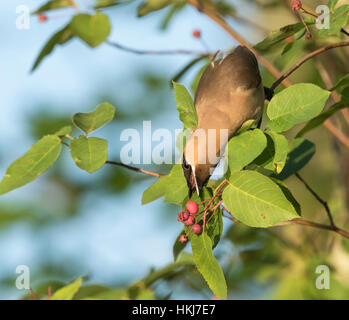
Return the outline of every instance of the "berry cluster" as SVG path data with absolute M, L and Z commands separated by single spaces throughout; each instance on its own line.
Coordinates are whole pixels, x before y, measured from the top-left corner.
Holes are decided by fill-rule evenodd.
M 182 222 L 185 226 L 190 227 L 191 225 L 191 231 L 195 234 L 200 234 L 201 232 L 201 227 L 200 225 L 195 223 L 195 215 L 197 215 L 199 209 L 198 205 L 195 201 L 191 200 L 189 200 L 186 204 L 185 211 L 181 211 L 178 215 L 178 221 Z M 188 241 L 188 236 L 183 234 L 182 234 L 179 239 L 180 242 L 184 243 Z

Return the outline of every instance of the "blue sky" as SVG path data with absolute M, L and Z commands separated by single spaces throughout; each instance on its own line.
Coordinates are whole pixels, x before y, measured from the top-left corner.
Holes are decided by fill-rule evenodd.
M 44 103 L 51 100 L 58 114 L 70 114 L 95 109 L 95 97 L 106 88 L 112 89 L 119 101 L 129 101 L 137 90 L 141 90 L 135 79 L 138 70 L 145 69 L 160 73 L 169 78 L 191 58 L 187 56 L 141 56 L 119 51 L 104 44 L 93 50 L 77 39 L 63 47 L 59 47 L 46 59 L 34 74 L 28 73 L 40 49 L 50 36 L 70 19 L 73 10 L 63 10 L 49 15 L 49 22 L 39 24 L 34 16 L 29 30 L 16 30 L 16 5 L 26 4 L 33 10 L 44 2 L 36 0 L 10 0 L 0 2 L 0 27 L 3 33 L 0 55 L 1 113 L 0 122 L 0 170 L 1 176 L 12 161 L 24 153 L 34 141 L 28 136 L 27 116 Z M 92 282 L 108 282 L 116 278 L 128 282 L 144 276 L 151 266 L 160 267 L 172 261 L 172 244 L 181 227 L 177 224 L 175 214 L 172 222 L 162 216 L 163 205 L 160 201 L 141 207 L 142 191 L 150 184 L 149 180 L 136 186 L 126 194 L 109 196 L 94 193 L 84 199 L 80 214 L 68 222 L 58 223 L 44 230 L 37 230 L 26 224 L 16 225 L 0 231 L 0 275 L 14 275 L 16 265 L 25 264 L 35 267 L 39 264 L 38 258 L 42 250 L 48 250 L 56 261 L 68 260 L 78 255 L 83 269 L 77 276 L 90 273 Z M 162 33 L 158 27 L 164 12 L 152 14 L 141 19 L 135 17 L 138 3 L 106 10 L 112 21 L 112 32 L 109 38 L 131 47 L 142 49 L 184 49 L 203 50 L 201 44 L 191 37 L 192 29 L 201 28 L 205 41 L 212 51 L 231 48 L 236 45 L 228 35 L 205 17 L 188 7 L 171 25 L 168 31 Z M 42 201 L 43 206 L 54 214 L 59 209 L 59 205 L 44 199 L 48 186 L 44 176 L 36 182 L 3 196 L 0 201 L 4 203 L 18 202 L 31 203 Z M 165 125 L 167 129 L 181 128 L 173 97 L 168 110 L 152 119 L 154 129 Z M 89 175 L 72 168 L 74 164 L 68 161 L 69 156 L 65 156 L 67 171 L 88 185 Z M 110 142 L 111 153 L 116 155 L 120 146 L 119 129 L 115 133 L 115 140 Z M 0 289 L 0 298 L 17 298 L 21 293 L 15 290 L 5 291 Z M 249 38 L 254 42 L 262 36 L 257 33 L 250 33 Z M 241 25 L 234 25 L 237 30 L 247 32 Z M 185 80 L 185 84 L 189 84 L 191 73 Z M 103 137 L 107 131 L 100 130 L 99 135 Z M 141 127 L 142 123 L 134 123 L 134 127 Z M 182 291 L 178 297 L 186 297 Z

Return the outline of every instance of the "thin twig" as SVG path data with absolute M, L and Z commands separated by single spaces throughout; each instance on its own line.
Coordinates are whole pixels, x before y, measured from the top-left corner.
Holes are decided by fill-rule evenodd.
M 327 46 L 318 49 L 310 53 L 301 59 L 295 64 L 278 79 L 272 84 L 271 89 L 273 90 L 282 83 L 284 79 L 285 79 L 289 76 L 300 67 L 304 63 L 312 58 L 329 50 L 340 47 L 349 46 L 349 41 L 345 41 L 347 42 L 342 42 L 331 44 Z
M 317 200 L 319 202 L 323 205 L 326 211 L 330 224 L 333 229 L 337 229 L 334 222 L 330 209 L 326 201 L 321 198 L 309 185 L 298 173 L 295 173 L 295 176 L 303 183 L 306 188 Z
M 214 53 L 206 52 L 202 52 L 190 50 L 186 50 L 180 49 L 176 50 L 143 50 L 131 48 L 120 44 L 120 43 L 110 41 L 106 41 L 107 44 L 118 49 L 132 53 L 142 55 L 168 55 L 177 54 L 190 55 L 194 55 L 202 57 L 206 57 L 205 56 L 209 57 L 214 55 Z
M 250 49 L 255 55 L 260 64 L 266 68 L 275 78 L 279 78 L 281 76 L 281 72 L 268 60 L 262 56 L 258 54 L 246 40 L 238 34 L 226 23 L 224 19 L 220 17 L 214 12 L 208 9 L 201 3 L 197 0 L 187 0 L 187 2 L 194 6 L 196 9 L 204 14 L 226 31 L 229 35 L 239 43 L 244 46 Z M 286 78 L 282 80 L 284 84 L 290 86 L 291 82 Z
M 296 224 L 315 228 L 325 230 L 331 231 L 337 233 L 342 236 L 349 239 L 349 232 L 339 228 L 333 229 L 334 228 L 330 225 L 326 225 L 310 221 L 301 218 L 297 218 L 289 221 L 282 222 L 273 226 L 273 227 L 277 227 Z M 224 206 L 223 210 L 229 213 L 231 215 L 229 217 L 227 216 L 229 219 L 237 223 L 241 222 L 233 216 L 232 215 Z
M 159 173 L 143 169 L 127 165 L 122 163 L 123 162 L 110 161 L 106 161 L 106 164 L 114 165 L 123 167 L 130 170 L 153 176 L 160 178 L 165 175 Z
M 299 18 L 304 26 L 306 30 L 306 39 L 311 39 L 312 36 L 310 30 L 303 17 L 298 11 L 297 14 Z

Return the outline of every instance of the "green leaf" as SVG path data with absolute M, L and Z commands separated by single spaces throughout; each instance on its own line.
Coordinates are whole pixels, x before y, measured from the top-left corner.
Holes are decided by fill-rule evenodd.
M 173 77 L 172 82 L 172 83 L 177 82 L 195 65 L 199 62 L 204 59 L 207 60 L 207 57 L 203 56 L 201 56 L 192 60 L 188 63 Z
M 208 61 L 208 62 L 204 64 L 200 70 L 199 70 L 195 76 L 191 85 L 191 90 L 193 94 L 195 94 L 200 80 L 207 67 L 210 65 L 211 61 Z
M 100 8 L 105 8 L 118 5 L 122 3 L 123 2 L 120 2 L 116 0 L 97 0 L 97 2 L 95 6 L 94 7 L 95 10 L 102 9 Z
M 290 151 L 287 159 L 286 164 L 283 170 L 280 174 L 275 177 L 280 180 L 284 180 L 295 173 L 302 169 L 311 159 L 315 153 L 315 145 L 311 142 L 305 139 L 301 138 L 296 138 L 291 142 L 290 147 Z
M 101 104 L 93 111 L 89 113 L 78 113 L 74 115 L 72 120 L 74 125 L 78 128 L 86 133 L 87 135 L 110 122 L 114 117 L 115 112 L 115 108 L 111 104 L 106 102 L 106 103 Z
M 333 12 L 333 11 L 339 0 L 329 0 L 328 4 L 327 4 L 331 12 Z
M 168 184 L 168 176 L 164 176 L 160 178 L 143 192 L 142 201 L 142 205 L 144 205 L 156 200 L 164 195 L 166 191 L 166 188 Z
M 247 131 L 237 136 L 232 137 L 227 145 L 228 151 L 228 157 L 229 169 L 231 173 L 233 173 L 242 169 L 251 162 L 262 153 L 265 148 L 267 144 L 267 140 L 265 136 L 262 131 L 258 129 L 254 129 L 253 131 Z
M 210 238 L 213 244 L 212 249 L 214 249 L 218 244 L 221 239 L 223 228 L 222 211 L 219 207 L 219 209 L 217 209 L 214 216 L 209 222 L 206 226 L 206 230 L 207 234 Z M 217 199 L 216 203 L 219 200 Z
M 50 300 L 71 300 L 75 297 L 74 296 L 79 290 L 81 286 L 82 280 L 81 276 L 80 278 L 79 278 L 70 284 L 56 291 L 52 296 Z
M 254 46 L 255 49 L 261 52 L 267 51 L 268 50 L 273 46 L 278 43 L 293 35 L 305 27 L 302 23 L 295 23 L 297 24 L 288 25 L 281 28 L 279 30 L 273 31 L 263 40 Z
M 283 169 L 285 165 L 287 157 L 288 151 L 288 140 L 281 134 L 277 133 L 273 131 L 266 131 L 265 134 L 267 138 L 267 145 L 262 153 L 254 162 L 258 165 L 263 167 L 266 169 L 271 170 L 279 174 Z
M 138 8 L 138 17 L 141 17 L 146 15 L 152 12 L 160 10 L 167 6 L 175 2 L 172 0 L 147 0 L 141 4 Z
M 62 29 L 53 35 L 45 45 L 41 51 L 34 64 L 31 70 L 32 73 L 36 68 L 37 68 L 44 58 L 50 54 L 52 52 L 56 45 L 62 45 L 66 43 L 73 38 L 73 33 L 71 30 L 69 24 Z
M 284 221 L 290 220 L 299 217 L 291 202 L 286 197 L 280 187 L 269 178 L 255 171 L 247 171 L 237 172 L 232 175 L 229 180 L 229 185 L 223 190 L 223 199 L 225 207 L 230 211 L 233 216 L 245 224 L 252 227 L 269 227 Z
M 271 178 L 280 188 L 284 194 L 285 196 L 290 202 L 294 208 L 298 215 L 301 215 L 301 207 L 300 205 L 291 192 L 285 184 L 281 181 L 274 178 Z
M 90 47 L 95 48 L 106 40 L 110 34 L 111 28 L 110 22 L 108 16 L 98 11 L 95 15 L 83 14 L 79 14 L 74 16 L 70 24 L 70 26 L 74 34 L 89 45 Z
M 74 1 L 68 0 L 53 0 L 49 1 L 40 7 L 40 8 L 36 10 L 31 14 L 37 14 L 48 11 L 53 10 L 60 9 L 73 6 L 76 5 Z
M 185 1 L 181 1 L 181 2 L 176 3 L 170 7 L 170 8 L 163 19 L 161 23 L 160 29 L 163 30 L 167 29 L 170 23 L 177 14 L 182 11 L 182 10 L 186 5 L 187 4 Z
M 186 233 L 185 232 L 184 229 L 177 237 L 173 246 L 173 254 L 174 260 L 175 262 L 182 251 L 186 246 L 188 242 L 183 243 L 179 241 L 180 236 Z
M 170 174 L 168 176 L 165 196 L 164 201 L 165 202 L 177 204 L 182 204 L 183 201 L 188 194 L 188 189 L 187 185 L 186 180 L 183 173 L 182 166 L 179 164 L 175 164 L 171 170 Z
M 195 264 L 198 270 L 202 275 L 210 288 L 213 292 L 219 299 L 223 300 L 227 299 L 227 287 L 223 272 L 218 262 L 214 256 L 212 250 L 212 242 L 210 238 L 206 233 L 203 233 L 199 235 L 192 234 L 191 239 L 191 245 Z
M 107 148 L 108 142 L 103 139 L 92 137 L 88 138 L 84 136 L 80 136 L 79 138 L 72 141 L 70 146 L 71 150 L 71 155 L 77 166 L 83 170 L 88 171 L 86 172 L 91 173 L 99 169 L 104 165 L 107 160 Z
M 179 117 L 182 122 L 183 122 L 185 130 L 186 129 L 196 129 L 198 123 L 198 119 L 196 111 L 194 104 L 194 102 L 190 94 L 187 90 L 184 85 L 178 84 L 175 82 L 173 82 L 174 90 L 175 94 L 175 98 L 177 102 L 177 109 L 179 113 Z
M 70 126 L 65 126 L 63 127 L 54 133 L 54 135 L 56 135 L 60 137 L 64 136 L 71 133 L 72 129 L 72 127 Z
M 319 33 L 320 36 L 334 36 L 338 35 L 341 31 L 342 28 L 347 24 L 348 20 L 349 5 L 343 5 L 334 10 L 334 13 L 330 14 L 329 19 L 330 17 L 329 25 L 329 29 L 325 29 L 325 28 L 320 30 Z
M 338 111 L 344 108 L 348 108 L 349 107 L 345 105 L 341 102 L 340 102 L 331 106 L 330 108 L 323 112 L 319 115 L 311 120 L 297 133 L 296 138 L 303 136 L 304 134 L 317 127 L 323 124 L 324 122 Z
M 310 83 L 302 83 L 293 85 L 283 90 L 275 95 L 270 102 L 267 109 L 267 114 L 270 120 L 268 126 L 273 130 L 280 132 L 285 131 L 293 127 L 295 124 L 310 120 L 321 112 L 329 98 L 330 92 Z
M 6 171 L 4 178 L 0 183 L 0 195 L 25 185 L 39 177 L 44 172 L 56 161 L 61 151 L 62 146 L 60 138 L 55 135 L 47 135 L 34 144 L 27 153 L 12 163 Z
M 88 297 L 81 298 L 81 300 L 127 300 L 129 299 L 127 290 L 122 288 L 117 288 L 115 289 L 108 289 L 101 292 L 95 293 L 97 294 L 86 296 Z M 82 291 L 84 288 L 83 286 Z
M 340 92 L 346 87 L 349 85 L 349 74 L 346 74 L 338 80 L 334 87 L 329 90 L 332 91 L 336 90 Z

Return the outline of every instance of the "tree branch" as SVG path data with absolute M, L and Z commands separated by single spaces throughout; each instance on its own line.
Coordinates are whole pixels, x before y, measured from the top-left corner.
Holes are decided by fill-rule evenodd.
M 330 210 L 328 205 L 326 201 L 321 198 L 308 184 L 298 173 L 295 173 L 295 176 L 303 183 L 306 188 L 317 200 L 317 201 L 323 205 L 325 209 L 331 225 L 332 229 L 337 229 L 337 227 L 336 227 Z
M 110 160 L 106 161 L 106 164 L 114 165 L 123 167 L 130 170 L 141 173 L 153 176 L 160 178 L 160 177 L 164 176 L 163 174 L 147 170 L 131 166 L 121 163 L 123 162 L 109 161 Z
M 273 226 L 274 227 L 284 226 L 289 225 L 294 225 L 294 224 L 306 226 L 324 230 L 326 230 L 334 232 L 344 237 L 349 239 L 349 232 L 346 231 L 342 229 L 336 227 L 334 228 L 330 225 L 326 225 L 310 221 L 301 218 L 297 218 L 289 221 L 282 222 Z M 230 215 L 228 218 L 233 221 L 237 223 L 240 223 L 240 221 L 234 217 L 232 215 L 223 205 L 223 210 L 229 213 Z
M 118 49 L 132 53 L 142 55 L 168 55 L 177 54 L 190 55 L 194 55 L 202 57 L 206 56 L 208 57 L 213 56 L 216 54 L 214 53 L 207 52 L 203 52 L 188 50 L 179 49 L 177 50 L 143 50 L 131 48 L 120 44 L 120 43 L 110 41 L 106 41 L 106 45 L 107 44 Z
M 226 31 L 230 36 L 242 45 L 250 49 L 255 55 L 260 64 L 266 68 L 275 78 L 279 78 L 282 74 L 272 63 L 262 56 L 257 53 L 247 41 L 233 30 L 225 21 L 225 20 L 220 17 L 214 12 L 208 9 L 201 3 L 197 0 L 187 0 L 187 2 L 194 6 L 196 9 L 204 14 Z M 283 80 L 285 86 L 290 86 L 291 82 L 285 77 Z
M 340 47 L 349 46 L 349 41 L 345 41 L 347 42 L 341 42 L 329 45 L 318 49 L 310 53 L 301 59 L 295 64 L 278 79 L 272 84 L 271 89 L 272 90 L 276 90 L 274 89 L 282 83 L 282 82 L 302 65 L 307 61 L 314 57 L 327 51 L 336 48 Z

